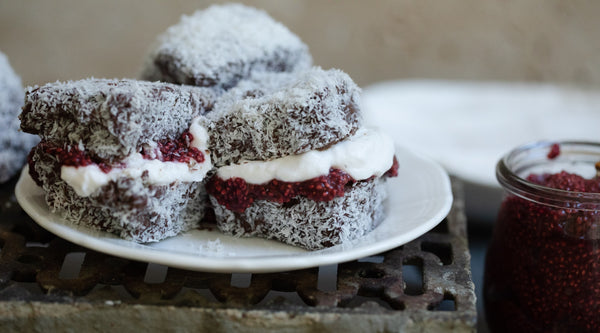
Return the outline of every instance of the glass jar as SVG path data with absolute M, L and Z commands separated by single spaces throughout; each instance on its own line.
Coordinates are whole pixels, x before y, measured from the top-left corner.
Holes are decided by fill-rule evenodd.
M 484 281 L 484 298 L 487 320 L 492 332 L 600 332 L 600 192 L 600 176 L 600 143 L 574 142 L 546 143 L 541 142 L 518 147 L 502 158 L 497 164 L 496 176 L 504 191 L 504 196 L 487 254 Z M 577 174 L 588 180 L 569 175 Z

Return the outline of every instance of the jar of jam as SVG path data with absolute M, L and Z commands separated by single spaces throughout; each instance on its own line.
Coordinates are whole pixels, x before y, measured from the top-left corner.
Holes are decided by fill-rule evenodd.
M 492 332 L 600 332 L 600 144 L 581 142 L 561 142 L 557 143 L 534 143 L 517 148 L 506 155 L 497 164 L 496 175 L 505 192 L 487 254 L 484 281 L 484 298 L 487 320 Z

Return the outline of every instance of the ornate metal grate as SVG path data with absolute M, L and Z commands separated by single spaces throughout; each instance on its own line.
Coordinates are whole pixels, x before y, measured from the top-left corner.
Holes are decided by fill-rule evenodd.
M 17 330 L 42 329 L 46 327 L 108 331 L 116 329 L 167 329 L 225 331 L 231 330 L 258 331 L 337 331 L 344 329 L 351 331 L 415 331 L 445 329 L 457 331 L 475 331 L 476 313 L 474 287 L 471 276 L 461 184 L 454 181 L 455 202 L 449 216 L 432 231 L 405 245 L 379 255 L 341 264 L 288 272 L 264 274 L 226 274 L 189 271 L 117 258 L 80 247 L 50 234 L 38 226 L 20 209 L 13 196 L 14 181 L 0 187 L 0 326 Z

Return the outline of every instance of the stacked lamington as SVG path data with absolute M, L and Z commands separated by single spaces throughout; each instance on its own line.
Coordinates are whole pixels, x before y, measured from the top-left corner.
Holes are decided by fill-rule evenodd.
M 363 127 L 359 104 L 359 89 L 346 73 L 314 67 L 308 49 L 296 35 L 261 11 L 236 4 L 211 7 L 184 18 L 158 38 L 144 65 L 141 80 L 87 80 L 52 84 L 28 90 L 21 118 L 23 130 L 40 135 L 42 142 L 29 154 L 30 175 L 45 191 L 47 204 L 70 221 L 100 228 L 138 242 L 157 241 L 198 226 L 206 209 L 214 209 L 218 229 L 230 235 L 263 237 L 310 249 L 320 249 L 358 238 L 373 229 L 383 217 L 384 183 L 386 177 L 395 175 L 397 170 L 393 143 L 389 137 L 377 131 Z
M 81 81 L 49 84 L 28 90 L 21 118 L 21 129 L 39 135 L 42 141 L 31 151 L 29 159 L 29 172 L 36 183 L 44 189 L 47 203 L 52 210 L 61 212 L 68 220 L 100 228 L 139 242 L 157 241 L 193 228 L 203 216 L 205 205 L 204 177 L 212 167 L 206 144 L 206 133 L 192 132 L 189 128 L 191 120 L 211 110 L 215 97 L 211 90 L 163 83 L 128 80 L 106 80 L 89 79 Z

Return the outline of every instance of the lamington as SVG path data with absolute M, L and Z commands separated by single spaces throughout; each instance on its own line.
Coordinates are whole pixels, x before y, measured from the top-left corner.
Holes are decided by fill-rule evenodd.
M 141 72 L 141 79 L 152 81 L 160 81 L 208 87 L 212 87 L 217 90 L 226 90 L 234 86 L 241 80 L 256 72 L 290 72 L 309 68 L 312 63 L 312 58 L 306 45 L 286 27 L 272 18 L 264 11 L 238 4 L 227 4 L 223 5 L 214 5 L 204 10 L 200 10 L 189 16 L 183 16 L 180 22 L 168 28 L 157 40 L 151 48 Z
M 397 175 L 398 164 L 394 156 L 394 145 L 390 137 L 376 130 L 363 127 L 359 106 L 359 89 L 348 75 L 338 70 L 326 70 L 316 67 L 296 74 L 276 73 L 261 73 L 241 82 L 220 98 L 212 112 L 201 118 L 208 133 L 213 163 L 217 168 L 216 173 L 205 183 L 215 214 L 218 228 L 226 234 L 245 237 L 254 236 L 272 239 L 311 250 L 321 249 L 354 240 L 370 232 L 384 218 L 383 203 L 386 197 L 385 178 Z
M 319 66 L 295 73 L 257 73 L 220 97 L 213 111 L 204 118 L 202 124 L 207 130 L 210 138 L 211 152 L 215 166 L 223 166 L 245 160 L 267 160 L 326 148 L 354 134 L 361 125 L 362 119 L 359 110 L 360 90 L 347 74 L 337 69 L 323 70 Z
M 211 111 L 216 97 L 211 89 L 137 80 L 84 79 L 79 81 L 58 82 L 28 89 L 20 118 L 22 130 L 41 137 L 41 142 L 32 149 L 29 156 L 29 172 L 35 182 L 44 189 L 46 201 L 51 210 L 60 213 L 66 220 L 118 234 L 122 238 L 144 243 L 161 240 L 197 226 L 205 212 L 206 198 L 203 180 L 212 167 L 206 144 L 208 134 L 201 128 L 192 125 L 192 120 Z
M 15 175 L 23 166 L 26 162 L 27 155 L 30 149 L 37 143 L 38 139 L 36 136 L 21 132 L 19 129 L 19 121 L 18 116 L 23 103 L 24 91 L 20 78 L 15 72 L 11 66 L 6 55 L 0 52 L 0 183 L 5 183 Z

